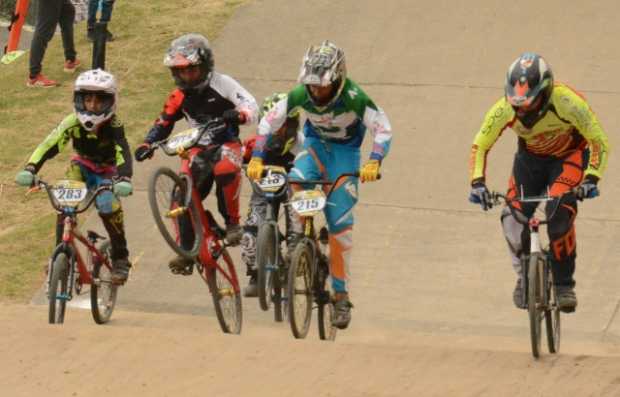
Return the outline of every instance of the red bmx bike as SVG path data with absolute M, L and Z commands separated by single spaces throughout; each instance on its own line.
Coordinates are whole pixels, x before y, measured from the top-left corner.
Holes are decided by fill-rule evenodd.
M 194 261 L 194 266 L 209 288 L 213 301 L 217 318 L 223 332 L 237 334 L 241 333 L 242 319 L 242 309 L 239 283 L 233 261 L 227 250 L 228 245 L 225 239 L 225 231 L 215 221 L 210 211 L 204 209 L 201 198 L 192 178 L 190 168 L 193 158 L 202 151 L 209 148 L 214 137 L 225 130 L 226 124 L 220 119 L 213 119 L 202 127 L 189 129 L 176 134 L 151 146 L 152 151 L 161 148 L 168 156 L 179 156 L 181 160 L 180 170 L 176 172 L 167 167 L 158 167 L 149 180 L 148 192 L 149 202 L 158 229 L 169 246 L 178 254 Z M 194 235 L 189 244 L 181 242 L 180 229 L 183 222 L 190 225 Z

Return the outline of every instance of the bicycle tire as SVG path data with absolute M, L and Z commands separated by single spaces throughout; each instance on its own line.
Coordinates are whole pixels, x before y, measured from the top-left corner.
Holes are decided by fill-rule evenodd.
M 217 318 L 223 333 L 240 334 L 242 326 L 242 306 L 240 290 L 237 276 L 234 264 L 227 250 L 224 248 L 217 261 L 220 268 L 204 267 L 206 281 L 211 293 Z M 225 270 L 229 272 L 226 275 L 222 272 Z M 233 280 L 232 284 L 226 276 Z
M 314 253 L 310 245 L 300 242 L 297 246 L 294 251 L 289 269 L 287 288 L 288 310 L 289 323 L 294 337 L 300 339 L 305 338 L 308 332 L 311 320 L 311 316 L 313 300 L 312 281 Z M 302 283 L 301 288 L 297 288 L 296 282 L 299 277 Z M 297 307 L 299 303 L 300 310 L 298 315 Z
M 49 305 L 48 320 L 50 324 L 60 324 L 64 323 L 64 318 L 66 310 L 66 303 L 68 299 L 69 271 L 69 260 L 65 252 L 61 252 L 55 257 L 51 270 L 49 290 Z
M 93 267 L 92 273 L 93 283 L 90 290 L 91 311 L 94 321 L 98 324 L 103 324 L 109 321 L 115 306 L 117 297 L 118 285 L 112 282 L 112 276 L 111 269 L 106 266 L 99 260 L 92 259 Z M 104 241 L 99 248 L 99 252 L 109 259 L 111 258 L 111 245 L 109 241 Z M 98 279 L 97 283 L 94 282 Z
M 317 301 L 318 311 L 317 313 L 319 337 L 322 340 L 333 341 L 336 339 L 337 329 L 332 323 L 335 311 L 334 304 L 328 278 L 329 272 L 328 264 L 321 264 L 319 272 L 317 276 L 318 280 L 317 287 L 321 289 L 317 293 Z
M 277 269 L 276 237 L 273 224 L 263 223 L 258 230 L 257 237 L 256 254 L 258 298 L 260 308 L 264 311 L 269 310 L 272 302 L 272 295 L 274 283 L 277 273 Z
M 560 311 L 557 302 L 557 298 L 555 288 L 553 282 L 553 277 L 548 260 L 545 264 L 545 274 L 547 275 L 545 283 L 546 289 L 546 300 L 545 323 L 547 338 L 548 351 L 553 354 L 558 353 L 560 348 L 561 330 Z
M 204 233 L 197 205 L 192 200 L 188 200 L 187 182 L 171 169 L 167 167 L 159 167 L 151 176 L 149 180 L 148 193 L 149 204 L 156 224 L 160 232 L 164 239 L 173 251 L 182 256 L 189 259 L 194 259 L 199 252 Z M 195 237 L 191 249 L 186 249 L 181 246 L 180 238 L 178 217 L 170 218 L 163 217 L 158 198 L 163 200 L 168 199 L 168 202 L 163 202 L 163 207 L 168 210 L 172 210 L 178 207 L 180 199 L 183 205 L 189 207 L 189 215 Z M 158 195 L 158 184 L 163 185 L 167 183 L 167 187 L 163 189 L 163 194 Z M 174 232 L 171 232 L 166 224 L 167 221 Z M 163 182 L 165 178 L 168 178 L 168 182 Z
M 542 311 L 543 300 L 542 269 L 543 259 L 540 253 L 531 254 L 528 270 L 528 310 L 530 326 L 530 334 L 532 353 L 535 358 L 540 357 L 541 347 L 541 339 Z

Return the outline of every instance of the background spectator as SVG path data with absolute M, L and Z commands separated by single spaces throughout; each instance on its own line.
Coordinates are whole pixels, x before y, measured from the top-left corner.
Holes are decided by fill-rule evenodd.
M 105 23 L 109 23 L 111 16 L 113 8 L 114 0 L 89 0 L 88 5 L 87 33 L 87 37 L 90 42 L 94 41 L 94 30 L 96 19 L 97 12 L 99 8 L 99 4 L 101 3 L 101 13 L 100 17 L 99 22 Z M 114 37 L 112 33 L 106 29 L 107 41 L 113 41 Z

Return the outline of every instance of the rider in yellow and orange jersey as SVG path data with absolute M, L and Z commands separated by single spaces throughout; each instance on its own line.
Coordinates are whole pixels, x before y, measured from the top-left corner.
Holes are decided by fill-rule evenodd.
M 582 95 L 566 85 L 554 82 L 552 70 L 543 58 L 533 53 L 524 53 L 511 64 L 506 77 L 505 96 L 496 102 L 486 115 L 483 123 L 473 142 L 470 160 L 470 178 L 471 186 L 470 201 L 481 204 L 484 210 L 491 207 L 489 193 L 485 184 L 487 155 L 494 143 L 506 128 L 510 128 L 518 135 L 518 147 L 509 184 L 508 196 L 513 197 L 522 193 L 526 196 L 546 194 L 548 188 L 550 195 L 559 197 L 559 203 L 555 200 L 548 203 L 546 209 L 548 217 L 553 209 L 558 208 L 548 226 L 552 268 L 560 309 L 566 312 L 573 312 L 578 304 L 574 290 L 575 282 L 573 276 L 575 268 L 576 242 L 574 223 L 577 213 L 577 199 L 593 198 L 599 195 L 598 183 L 606 167 L 609 148 L 607 137 L 585 99 Z M 524 308 L 522 273 L 519 257 L 522 250 L 529 250 L 529 232 L 514 219 L 505 208 L 502 214 L 502 226 L 512 254 L 513 265 L 519 277 L 512 297 L 518 308 Z M 537 205 L 517 205 L 528 218 L 532 215 Z

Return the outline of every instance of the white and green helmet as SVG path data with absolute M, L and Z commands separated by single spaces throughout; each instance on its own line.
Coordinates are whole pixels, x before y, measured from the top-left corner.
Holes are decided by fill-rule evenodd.
M 326 40 L 317 46 L 313 45 L 307 51 L 303 59 L 298 81 L 306 86 L 311 85 L 327 86 L 333 84 L 334 88 L 331 101 L 339 95 L 346 80 L 346 64 L 343 50 L 330 41 Z M 311 98 L 313 96 L 308 92 Z

